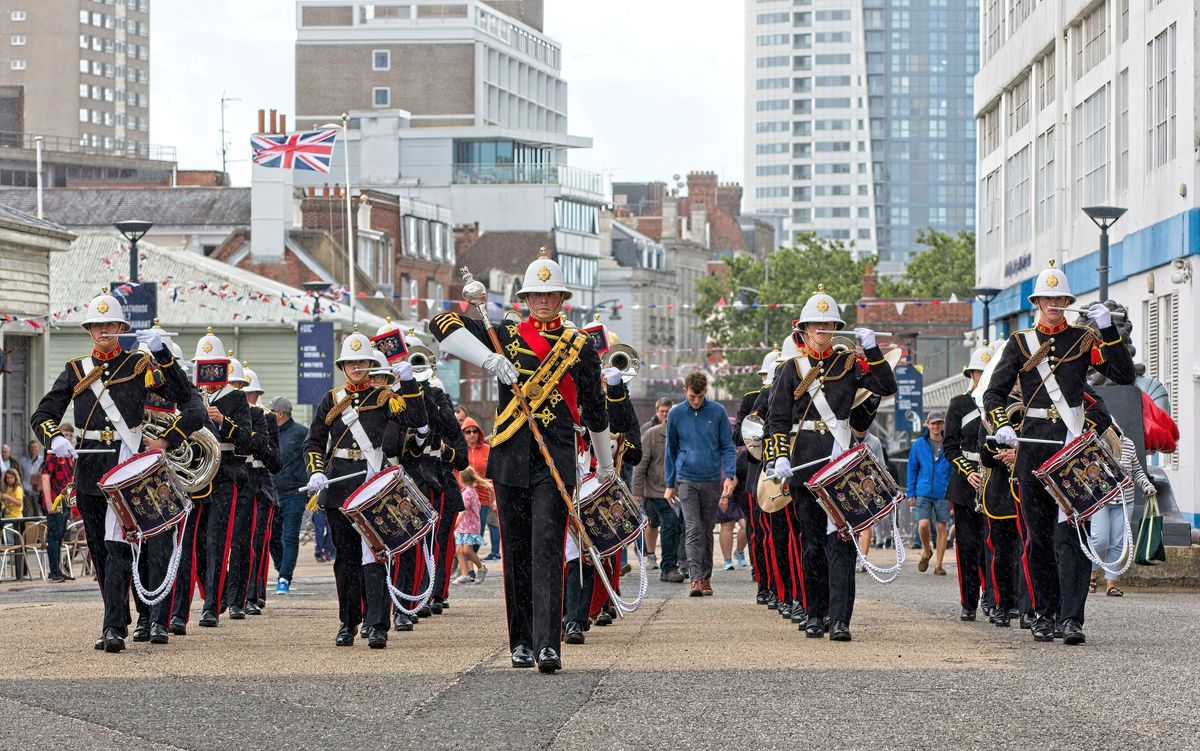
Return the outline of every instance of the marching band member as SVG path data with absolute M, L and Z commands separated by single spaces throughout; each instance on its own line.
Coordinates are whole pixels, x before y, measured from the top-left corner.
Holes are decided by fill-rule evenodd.
M 955 545 L 961 608 L 960 621 L 975 621 L 983 578 L 980 564 L 986 519 L 977 501 L 984 482 L 980 466 L 979 424 L 980 412 L 972 394 L 993 354 L 992 348 L 985 345 L 974 350 L 963 374 L 972 381 L 969 390 L 952 398 L 947 410 L 944 440 L 944 454 L 954 467 L 946 494 L 954 507 L 956 536 Z M 991 605 L 985 602 L 985 613 L 991 610 Z
M 1074 302 L 1065 273 L 1052 266 L 1041 272 L 1029 300 L 1039 311 L 1037 327 L 1018 332 L 1008 339 L 984 396 L 985 409 L 999 445 L 1016 447 L 1020 438 L 1070 442 L 1084 431 L 1084 390 L 1089 367 L 1094 367 L 1113 382 L 1122 385 L 1133 383 L 1135 376 L 1132 359 L 1107 307 L 1098 303 L 1088 309 L 1087 317 L 1099 328 L 1099 336 L 1089 327 L 1069 325 L 1061 310 Z M 1026 535 L 1025 566 L 1037 619 L 1032 632 L 1036 641 L 1053 641 L 1055 627 L 1061 625 L 1066 644 L 1083 644 L 1086 640 L 1082 627 L 1091 567 L 1055 502 L 1032 473 L 1062 447 L 1028 442 L 1018 449 L 1014 471 L 1020 487 L 1021 513 Z M 1010 392 L 1019 384 L 1026 410 L 1019 435 L 1008 423 L 1006 411 Z
M 254 435 L 252 454 L 248 463 L 249 478 L 246 495 L 253 498 L 253 510 L 250 515 L 248 568 L 236 581 L 231 609 L 236 605 L 249 615 L 259 615 L 265 600 L 267 565 L 271 526 L 277 505 L 277 497 L 272 476 L 281 470 L 282 462 L 279 453 L 279 435 L 274 413 L 259 403 L 264 390 L 256 373 L 243 363 L 244 385 L 242 390 L 246 397 L 253 417 Z M 233 575 L 234 567 L 231 560 L 229 575 Z
M 137 332 L 137 339 L 150 353 L 122 349 L 118 336 L 131 328 L 117 299 L 105 292 L 90 300 L 83 323 L 93 342 L 91 354 L 70 360 L 31 415 L 31 427 L 38 440 L 58 457 L 76 456 L 76 447 L 60 433 L 59 423 L 67 407 L 72 405 L 77 427 L 78 448 L 90 452 L 78 456 L 75 471 L 77 506 L 83 519 L 88 545 L 105 602 L 102 634 L 95 646 L 108 652 L 122 652 L 129 619 L 128 598 L 132 569 L 132 549 L 120 534 L 115 514 L 111 511 L 97 483 L 104 474 L 142 449 L 141 429 L 147 393 L 157 386 L 150 364 L 153 359 L 162 378 L 161 395 L 177 404 L 180 414 L 163 439 L 143 441 L 148 449 L 173 449 L 201 424 L 203 409 L 198 397 L 159 334 L 153 330 Z
M 386 608 L 379 608 L 386 593 L 383 565 L 372 561 L 364 563 L 362 539 L 345 515 L 337 511 L 360 484 L 383 468 L 385 451 L 380 447 L 388 421 L 396 420 L 404 427 L 420 428 L 426 425 L 426 415 L 420 387 L 413 378 L 412 365 L 399 361 L 392 368 L 401 385 L 400 393 L 372 387 L 367 372 L 376 365 L 370 340 L 356 330 L 344 338 L 336 363 L 344 372 L 346 384 L 326 394 L 316 409 L 305 446 L 305 453 L 310 478 L 306 490 L 319 495 L 320 506 L 326 510 L 336 552 L 334 570 L 339 602 L 340 627 L 335 640 L 336 646 L 352 646 L 359 624 L 363 622 L 364 578 L 369 612 L 368 637 L 371 648 L 385 648 L 387 637 Z M 333 481 L 344 477 L 355 481 L 332 482 L 326 474 L 327 469 L 334 475 Z
M 528 266 L 518 297 L 530 308 L 530 317 L 518 325 L 506 323 L 491 333 L 497 335 L 504 354 L 493 351 L 485 323 L 450 312 L 435 317 L 429 324 L 443 351 L 482 368 L 506 386 L 517 384 L 525 394 L 554 467 L 547 465 L 515 396 L 506 397 L 498 409 L 487 473 L 494 483 L 500 517 L 505 570 L 504 583 L 512 666 L 522 668 L 536 666 L 548 674 L 562 668 L 560 654 L 564 548 L 568 511 L 562 493 L 569 498 L 575 482 L 575 425 L 581 422 L 590 430 L 597 457 L 599 478 L 606 481 L 615 475 L 604 396 L 600 388 L 600 358 L 586 333 L 574 328 L 564 328 L 558 314 L 569 295 L 559 264 L 543 255 Z M 560 467 L 568 472 L 560 487 L 554 477 Z
M 232 524 L 239 485 L 244 485 L 246 477 L 245 463 L 235 455 L 250 451 L 252 440 L 252 421 L 245 395 L 228 383 L 231 364 L 221 341 L 210 329 L 197 343 L 193 363 L 194 377 L 207 405 L 207 424 L 220 442 L 221 460 L 219 469 L 208 487 L 190 495 L 195 506 L 185 528 L 184 550 L 172 600 L 171 634 L 185 635 L 194 586 L 199 579 L 204 599 L 199 626 L 216 628 L 226 581 L 226 563 L 231 542 Z
M 752 570 L 757 586 L 756 603 L 762 605 L 767 603 L 770 590 L 766 551 L 764 546 L 769 528 L 769 518 L 757 504 L 756 489 L 762 466 L 761 460 L 751 455 L 747 457 L 748 464 L 745 485 L 749 507 L 747 523 Z M 755 406 L 761 396 L 769 391 L 779 354 L 778 350 L 774 350 L 766 355 L 758 372 L 761 382 L 760 388 L 746 393 L 741 400 L 733 428 L 733 439 L 736 446 L 745 446 L 741 428 L 746 417 L 757 414 Z
M 812 493 L 803 485 L 820 467 L 822 459 L 831 459 L 851 447 L 850 415 L 857 390 L 863 388 L 884 397 L 897 391 L 893 373 L 876 343 L 873 330 L 858 327 L 854 332 L 862 346 L 865 360 L 858 360 L 853 352 L 833 350 L 831 326 L 839 330 L 845 327 L 836 303 L 821 287 L 805 304 L 798 322 L 805 347 L 801 355 L 786 362 L 772 387 L 770 413 L 764 448 L 764 462 L 771 462 L 773 477 L 790 483 L 793 511 L 800 525 L 807 621 L 804 632 L 812 639 L 824 635 L 824 615 L 831 617 L 830 639 L 849 642 L 854 593 L 855 541 L 840 540 Z M 790 445 L 789 433 L 794 427 L 797 433 L 794 446 Z
M 254 518 L 256 510 L 256 484 L 253 479 L 253 462 L 261 457 L 263 440 L 267 438 L 266 416 L 261 411 L 250 407 L 250 395 L 243 391 L 250 382 L 243 366 L 234 356 L 233 350 L 228 350 L 230 367 L 229 385 L 243 394 L 247 403 L 251 438 L 244 450 L 236 450 L 235 460 L 243 465 L 242 477 L 235 487 L 224 587 L 220 613 L 228 611 L 231 620 L 245 619 L 246 613 L 244 606 L 249 583 L 249 574 Z
M 1018 486 L 1011 472 L 1016 460 L 1016 449 L 985 440 L 988 433 L 981 423 L 977 429 L 984 480 L 983 489 L 983 508 L 988 528 L 987 542 L 991 555 L 991 565 L 985 573 L 992 581 L 992 590 L 995 594 L 995 609 L 991 621 L 996 627 L 1009 627 L 1013 612 L 1018 610 L 1019 599 L 1029 599 L 1017 547 L 1023 544 L 1018 521 Z M 1010 426 L 1019 430 L 1024 407 L 1019 400 L 1007 405 L 1006 414 Z M 1025 608 L 1019 611 L 1023 624 L 1028 623 Z M 1025 593 L 1025 598 L 1018 598 L 1021 591 Z
M 432 463 L 431 471 L 437 473 L 441 490 L 438 496 L 439 517 L 435 533 L 435 558 L 437 565 L 433 595 L 430 605 L 433 614 L 441 614 L 442 610 L 449 607 L 448 598 L 455 558 L 454 531 L 459 513 L 465 509 L 455 472 L 468 467 L 468 455 L 465 437 L 455 416 L 453 402 L 436 377 L 430 377 L 425 389 L 433 403 L 433 410 L 429 411 L 431 430 L 436 426 L 436 435 L 423 450 Z

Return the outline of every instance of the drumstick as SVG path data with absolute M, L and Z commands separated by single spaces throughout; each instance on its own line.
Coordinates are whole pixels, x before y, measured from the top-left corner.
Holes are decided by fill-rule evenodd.
M 1088 313 L 1088 309 L 1075 308 L 1071 307 L 1063 307 L 1051 306 L 1052 311 L 1053 310 L 1064 312 L 1073 312 L 1085 315 Z M 1122 319 L 1126 318 L 1126 315 L 1122 313 L 1114 311 L 1110 311 L 1111 318 L 1118 318 Z
M 105 449 L 95 448 L 97 449 L 76 449 L 75 452 L 77 454 L 95 454 L 112 453 L 116 452 L 116 449 L 109 448 Z
M 843 331 L 831 330 L 817 330 L 816 333 L 823 334 L 828 334 L 833 335 L 843 334 L 847 333 Z M 893 332 L 874 332 L 876 336 L 894 336 Z
M 132 331 L 122 333 L 115 335 L 118 337 L 135 337 L 142 332 Z M 181 335 L 177 332 L 155 332 L 160 334 L 163 337 L 176 337 Z
M 1064 441 L 1059 440 L 1043 439 L 1017 437 L 1016 441 L 1020 443 L 1042 444 L 1051 445 L 1063 445 Z M 985 440 L 992 442 L 999 442 L 997 437 L 993 435 L 988 435 Z
M 366 474 L 365 470 L 327 479 L 327 485 L 328 485 L 343 481 L 348 479 L 352 479 Z M 307 490 L 307 485 L 297 489 L 297 492 L 302 492 Z

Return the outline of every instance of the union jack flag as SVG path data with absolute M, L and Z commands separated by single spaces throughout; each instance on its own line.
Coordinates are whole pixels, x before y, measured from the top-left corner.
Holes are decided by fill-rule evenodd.
M 334 129 L 327 130 L 274 135 L 258 134 L 251 137 L 254 163 L 267 167 L 306 170 L 328 173 L 330 169 L 330 161 L 338 131 Z

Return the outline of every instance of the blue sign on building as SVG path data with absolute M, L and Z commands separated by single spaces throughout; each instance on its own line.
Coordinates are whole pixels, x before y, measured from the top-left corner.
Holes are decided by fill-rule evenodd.
M 923 374 L 913 365 L 900 365 L 895 368 L 894 374 L 897 385 L 897 391 L 895 397 L 895 423 L 897 431 L 921 432 L 923 422 Z
M 116 281 L 110 283 L 110 292 L 121 304 L 123 312 L 131 327 L 135 331 L 152 328 L 154 319 L 158 317 L 157 310 L 157 282 L 136 282 Z
M 334 330 L 332 322 L 314 321 L 303 321 L 298 323 L 297 340 L 298 379 L 297 386 L 298 403 L 316 406 L 333 386 L 334 372 Z

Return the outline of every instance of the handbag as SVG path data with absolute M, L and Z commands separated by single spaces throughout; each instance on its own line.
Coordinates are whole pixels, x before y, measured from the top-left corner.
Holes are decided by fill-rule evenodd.
M 1135 562 L 1140 565 L 1156 565 L 1167 560 L 1163 538 L 1163 518 L 1159 508 L 1156 493 L 1147 496 L 1141 520 L 1138 529 L 1135 548 Z

